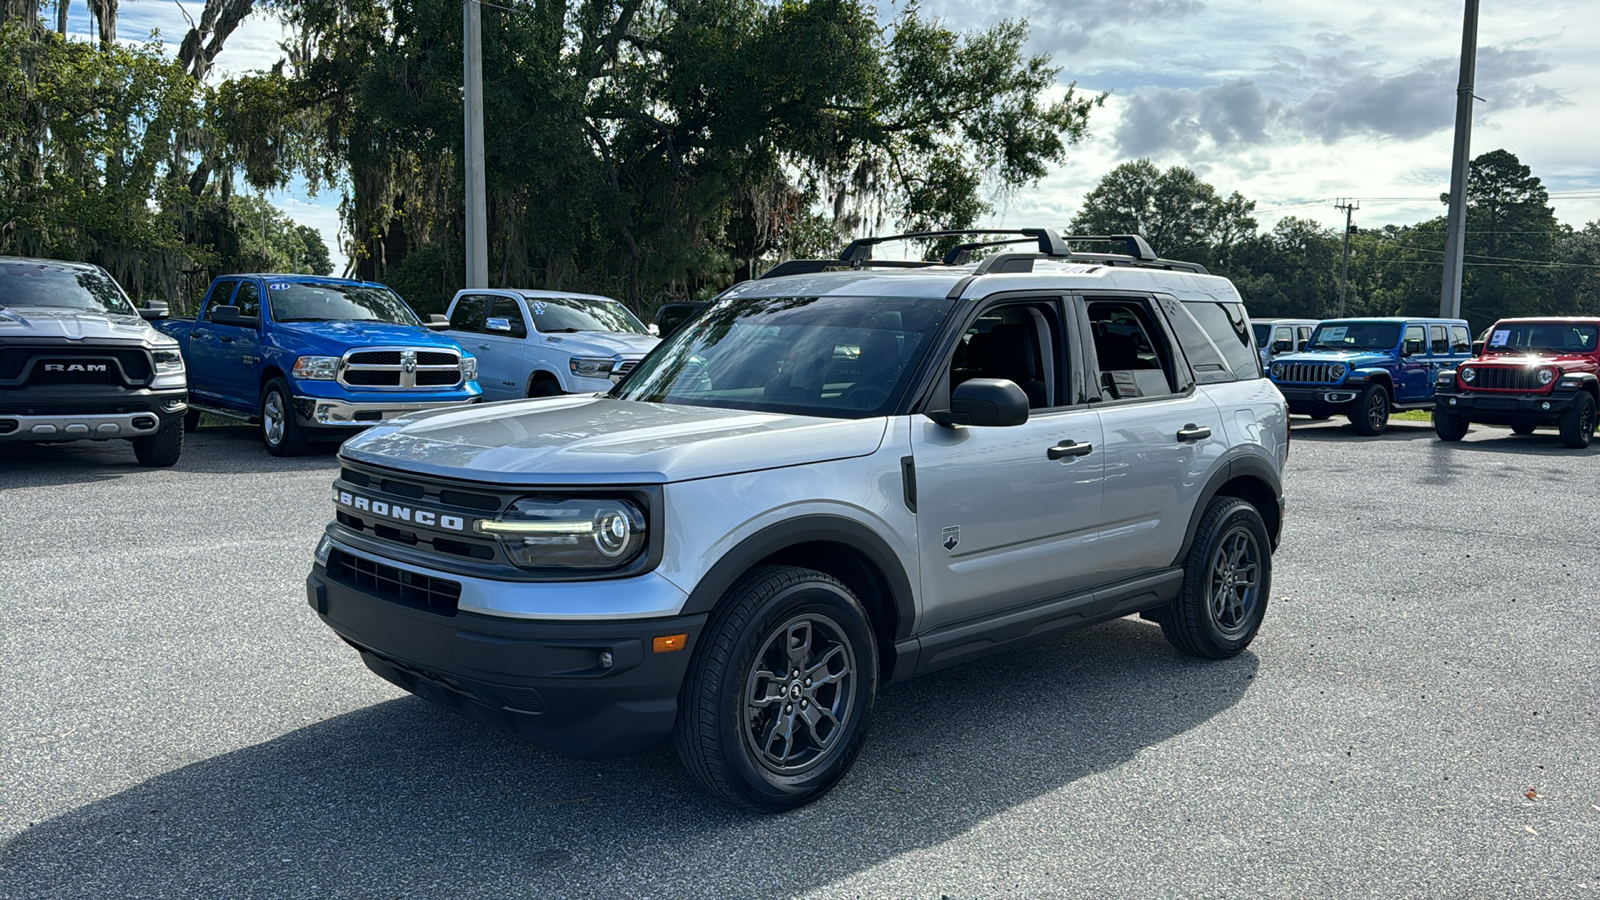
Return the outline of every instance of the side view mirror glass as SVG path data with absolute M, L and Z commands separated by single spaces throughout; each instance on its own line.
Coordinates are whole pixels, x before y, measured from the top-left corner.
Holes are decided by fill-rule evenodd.
M 928 416 L 938 424 L 946 426 L 962 425 L 1003 427 L 1019 425 L 1027 422 L 1029 409 L 1027 396 L 1017 384 L 1006 379 L 973 378 L 957 386 L 952 393 L 949 409 L 930 412 Z
M 1482 341 L 1474 341 L 1471 345 L 1471 351 L 1472 355 L 1477 356 L 1482 355 L 1486 342 Z
M 1403 344 L 1402 354 L 1405 356 L 1420 355 L 1423 351 L 1423 342 L 1420 340 L 1406 340 Z
M 148 300 L 137 309 L 139 316 L 147 321 L 165 318 L 169 317 L 169 305 L 163 301 Z
M 1293 342 L 1288 339 L 1282 339 L 1272 342 L 1271 352 L 1275 354 L 1290 352 L 1293 348 Z
M 429 315 L 424 323 L 425 327 L 431 330 L 438 331 L 448 330 L 451 325 L 447 317 L 441 314 L 435 313 Z
M 215 308 L 210 318 L 214 324 L 250 328 L 258 328 L 260 323 L 259 317 L 252 316 L 248 317 L 241 315 L 239 307 L 229 305 Z
M 1302 351 L 1306 350 L 1309 344 L 1309 339 L 1303 339 L 1298 342 L 1298 349 Z

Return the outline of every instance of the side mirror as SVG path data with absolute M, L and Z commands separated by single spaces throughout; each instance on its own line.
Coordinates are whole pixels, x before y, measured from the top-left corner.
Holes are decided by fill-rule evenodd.
M 216 307 L 210 317 L 210 321 L 214 324 L 248 328 L 258 328 L 261 320 L 256 316 L 247 317 L 240 314 L 240 307 L 228 305 Z
M 1309 345 L 1309 339 L 1303 339 L 1298 342 L 1298 349 L 1302 351 L 1306 350 Z
M 485 327 L 487 331 L 503 333 L 510 333 L 512 329 L 509 320 L 505 318 L 492 317 L 485 320 Z
M 1419 340 L 1407 340 L 1403 342 L 1402 355 L 1407 356 L 1419 355 L 1423 353 L 1423 341 Z
M 942 426 L 966 425 L 971 426 L 1013 426 L 1025 423 L 1028 419 L 1029 407 L 1027 396 L 1017 384 L 1006 379 L 974 378 L 959 384 L 952 392 L 949 409 L 929 412 L 928 417 Z
M 435 331 L 442 331 L 449 330 L 451 326 L 449 319 L 441 314 L 435 313 L 429 315 L 424 324 L 426 328 Z
M 1481 356 L 1485 348 L 1486 342 L 1480 340 L 1472 342 L 1471 347 L 1471 352 L 1473 356 Z
M 1293 342 L 1288 339 L 1282 339 L 1273 342 L 1271 349 L 1272 354 L 1277 354 L 1289 352 L 1293 349 Z
M 161 301 L 149 300 L 137 309 L 138 315 L 143 319 L 148 321 L 166 318 L 169 316 L 169 305 Z

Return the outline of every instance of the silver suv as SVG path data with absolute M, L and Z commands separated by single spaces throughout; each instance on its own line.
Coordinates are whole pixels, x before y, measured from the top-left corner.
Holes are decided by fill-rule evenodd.
M 544 746 L 591 759 L 640 750 L 671 735 L 688 770 L 711 792 L 740 807 L 775 812 L 813 801 L 844 776 L 862 745 L 879 685 L 1132 613 L 1157 622 L 1178 651 L 1218 659 L 1243 651 L 1261 625 L 1283 513 L 1280 473 L 1290 447 L 1284 399 L 1262 373 L 1244 308 L 1234 286 L 1194 265 L 1158 259 L 1138 237 L 1116 237 L 1127 253 L 1076 253 L 1052 230 L 1021 231 L 973 265 L 959 245 L 942 264 L 872 262 L 872 242 L 855 242 L 840 260 L 786 262 L 764 278 L 736 285 L 607 393 L 502 403 L 386 421 L 344 444 L 330 522 L 307 584 L 310 604 L 377 674 L 418 695 Z M 993 251 L 1018 241 L 1037 242 L 1038 252 Z

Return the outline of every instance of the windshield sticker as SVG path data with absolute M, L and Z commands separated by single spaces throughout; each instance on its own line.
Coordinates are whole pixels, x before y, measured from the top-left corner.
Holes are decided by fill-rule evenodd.
M 546 307 L 545 303 L 536 301 L 531 305 L 531 309 L 534 315 L 542 315 L 545 313 Z
M 1319 337 L 1319 341 L 1324 341 L 1341 342 L 1345 340 L 1348 329 L 1347 326 L 1335 326 L 1324 329 Z
M 1506 346 L 1509 340 L 1510 333 L 1510 329 L 1504 329 L 1493 332 L 1490 342 L 1490 346 L 1499 347 Z
M 292 286 L 287 283 L 273 283 L 269 285 L 269 289 L 278 291 L 287 290 Z

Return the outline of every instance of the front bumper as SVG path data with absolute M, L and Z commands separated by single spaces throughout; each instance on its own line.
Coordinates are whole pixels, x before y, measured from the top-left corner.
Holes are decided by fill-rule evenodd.
M 460 399 L 420 401 L 359 401 L 297 395 L 292 400 L 300 425 L 309 428 L 364 428 L 385 420 L 418 412 L 442 408 L 462 406 L 478 402 L 479 397 Z
M 1355 400 L 1363 386 L 1335 385 L 1324 385 L 1304 386 L 1277 384 L 1278 388 L 1288 403 L 1291 412 L 1300 413 L 1334 411 L 1344 408 Z
M 167 423 L 184 415 L 188 408 L 186 390 L 116 390 L 110 393 L 92 386 L 75 386 L 48 390 L 30 389 L 0 392 L 0 442 L 19 441 L 49 442 L 60 441 L 129 439 L 153 435 Z
M 373 587 L 333 579 L 320 562 L 307 579 L 308 602 L 322 620 L 360 653 L 370 670 L 413 694 L 545 748 L 583 758 L 598 759 L 628 754 L 651 747 L 670 733 L 676 717 L 678 694 L 707 614 L 631 621 L 529 621 L 459 612 L 447 615 L 408 606 L 377 595 Z M 654 637 L 687 633 L 683 650 L 654 653 Z
M 1582 391 L 1570 391 L 1546 394 L 1499 392 L 1449 391 L 1441 389 L 1436 392 L 1435 411 L 1460 416 L 1470 421 L 1488 424 L 1511 425 L 1532 423 L 1541 424 L 1556 424 L 1562 415 L 1572 407 Z

